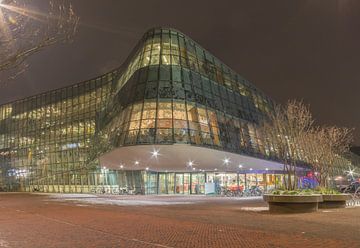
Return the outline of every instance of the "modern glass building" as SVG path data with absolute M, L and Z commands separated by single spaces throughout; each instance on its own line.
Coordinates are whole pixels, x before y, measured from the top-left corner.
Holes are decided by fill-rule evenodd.
M 277 162 L 276 150 L 272 144 L 264 141 L 257 129 L 257 125 L 273 110 L 274 104 L 270 98 L 191 39 L 177 30 L 161 28 L 153 28 L 146 33 L 120 68 L 90 80 L 67 87 L 50 91 L 0 106 L 0 187 L 7 190 L 28 191 L 38 190 L 46 192 L 94 192 L 100 187 L 110 192 L 113 188 L 129 187 L 140 193 L 168 193 L 191 194 L 205 193 L 205 182 L 215 182 L 221 185 L 272 188 L 282 183 L 282 165 Z

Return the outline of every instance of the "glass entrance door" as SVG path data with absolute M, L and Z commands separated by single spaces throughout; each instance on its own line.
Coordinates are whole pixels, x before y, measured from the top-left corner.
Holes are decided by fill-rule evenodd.
M 167 188 L 167 174 L 165 173 L 159 173 L 159 192 L 157 193 L 162 194 L 166 194 L 168 193 Z
M 175 180 L 175 194 L 184 194 L 184 174 L 182 173 L 180 174 L 176 173 Z
M 189 194 L 190 192 L 190 173 L 176 173 L 175 176 L 175 194 Z
M 190 173 L 184 173 L 184 184 L 183 182 L 184 188 L 184 194 L 189 194 L 190 192 Z
M 167 188 L 168 194 L 174 194 L 175 184 L 175 173 L 168 173 L 167 176 Z
M 201 173 L 194 173 L 192 174 L 191 175 L 191 194 L 204 194 L 205 192 L 205 174 Z

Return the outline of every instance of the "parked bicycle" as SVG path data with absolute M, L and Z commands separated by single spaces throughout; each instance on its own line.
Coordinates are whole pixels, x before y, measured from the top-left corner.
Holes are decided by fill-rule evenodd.
M 92 187 L 90 191 L 92 194 L 105 194 L 106 192 L 105 187 L 101 186 L 94 186 L 96 187 Z
M 242 186 L 232 186 L 228 187 L 226 186 L 222 186 L 217 189 L 217 194 L 221 196 L 230 197 L 243 197 L 260 196 L 263 194 L 263 190 L 259 187 L 257 186 L 253 186 L 249 188 L 244 189 Z
M 351 196 L 351 198 L 348 202 L 347 200 L 347 205 L 350 206 L 360 206 L 360 182 L 354 182 L 349 185 L 340 189 L 341 192 L 343 193 L 350 194 Z
M 129 194 L 128 187 L 117 187 L 112 189 L 112 194 L 119 195 L 127 195 Z
M 264 193 L 263 192 L 258 186 L 252 186 L 250 189 L 250 195 L 253 196 L 260 196 Z
M 40 189 L 38 187 L 34 187 L 32 191 L 35 192 L 40 192 Z

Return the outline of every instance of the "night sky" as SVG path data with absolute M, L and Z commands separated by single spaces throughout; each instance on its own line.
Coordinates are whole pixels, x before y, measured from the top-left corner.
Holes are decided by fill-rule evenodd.
M 33 56 L 27 61 L 30 66 L 27 72 L 8 84 L 0 86 L 0 104 L 89 79 L 120 66 L 145 31 L 154 26 L 172 27 L 178 29 L 192 38 L 279 103 L 284 103 L 289 99 L 302 99 L 309 104 L 318 124 L 332 124 L 356 128 L 356 144 L 360 143 L 360 0 L 301 0 L 225 1 L 182 0 L 178 1 L 108 0 L 73 0 L 74 8 L 81 20 L 79 31 L 72 44 L 62 44 L 51 47 Z

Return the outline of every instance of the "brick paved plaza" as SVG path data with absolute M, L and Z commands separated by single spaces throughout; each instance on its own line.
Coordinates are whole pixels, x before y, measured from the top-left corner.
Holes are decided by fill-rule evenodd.
M 360 247 L 360 208 L 349 208 L 340 210 L 322 211 L 310 214 L 280 215 L 270 215 L 266 210 L 266 205 L 260 198 L 248 199 L 207 197 L 201 196 L 102 196 L 80 195 L 53 195 L 9 193 L 0 193 L 0 247 L 338 247 Z

